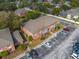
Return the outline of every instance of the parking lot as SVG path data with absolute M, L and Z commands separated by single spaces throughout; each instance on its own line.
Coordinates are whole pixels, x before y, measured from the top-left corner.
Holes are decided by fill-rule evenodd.
M 65 23 L 62 24 L 66 27 L 57 33 L 56 34 L 56 35 L 46 42 L 42 43 L 41 46 L 35 49 L 38 54 L 38 56 L 34 55 L 30 57 L 27 57 L 27 54 L 23 57 L 19 59 L 41 59 L 45 56 L 49 54 L 51 52 L 56 48 L 59 46 L 57 45 L 59 45 L 65 40 L 69 37 L 76 28 L 75 26 L 70 26 L 73 24 L 69 23 L 69 26 L 67 22 L 67 24 Z

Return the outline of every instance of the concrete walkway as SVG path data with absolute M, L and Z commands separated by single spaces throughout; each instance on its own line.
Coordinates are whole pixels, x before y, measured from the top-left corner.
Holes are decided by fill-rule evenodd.
M 79 22 L 75 22 L 74 20 L 67 19 L 62 17 L 56 16 L 49 14 L 47 14 L 47 16 L 51 16 L 57 18 L 61 20 L 61 19 L 69 22 L 74 23 L 79 25 Z

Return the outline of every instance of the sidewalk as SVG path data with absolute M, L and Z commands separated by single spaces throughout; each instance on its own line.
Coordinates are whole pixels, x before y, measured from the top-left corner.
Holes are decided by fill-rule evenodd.
M 61 17 L 48 14 L 47 15 L 47 16 L 51 16 L 57 18 L 61 20 L 61 19 L 69 22 L 74 23 L 79 25 L 79 22 L 74 22 L 76 21 L 71 20 Z

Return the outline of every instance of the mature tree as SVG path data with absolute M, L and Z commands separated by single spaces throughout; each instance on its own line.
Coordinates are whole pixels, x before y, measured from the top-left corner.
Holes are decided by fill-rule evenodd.
M 70 9 L 70 7 L 64 4 L 64 5 L 61 6 L 62 9 L 65 10 L 65 11 Z
M 7 10 L 12 11 L 16 9 L 16 7 L 15 3 L 1 3 L 0 6 L 0 10 L 2 10 L 9 11 Z
M 78 0 L 71 0 L 71 4 L 70 2 L 72 8 L 78 7 L 79 5 Z
M 45 7 L 42 3 L 38 3 L 37 6 L 36 10 L 40 11 L 41 12 L 48 13 L 48 11 L 47 7 Z
M 2 11 L 0 13 L 0 29 L 7 27 L 9 16 L 10 15 L 6 12 Z
M 60 13 L 61 9 L 59 8 L 53 8 L 52 13 L 54 15 L 58 15 Z
M 28 38 L 29 41 L 32 41 L 33 39 L 32 35 L 31 37 L 30 35 Z
M 26 17 L 29 19 L 36 19 L 37 18 L 42 14 L 38 11 L 32 10 L 34 11 L 29 11 L 26 13 Z
M 1 52 L 0 53 L 0 57 L 4 57 L 9 55 L 9 52 L 7 51 L 3 51 Z M 5 43 L 4 42 L 4 44 L 5 44 Z
M 60 5 L 61 7 L 64 3 L 64 0 L 60 0 Z
M 12 11 L 11 14 L 9 16 L 9 21 L 8 25 L 9 27 L 12 31 L 20 28 L 20 25 L 21 21 L 19 16 L 16 16 Z
M 55 3 L 59 3 L 61 1 L 59 0 L 54 0 L 51 2 Z
M 38 2 L 38 0 L 32 0 L 32 2 Z
M 62 28 L 62 24 L 59 23 L 55 25 L 55 29 L 56 31 Z
M 52 8 L 52 5 L 50 3 L 46 2 L 44 2 L 43 5 L 48 8 Z

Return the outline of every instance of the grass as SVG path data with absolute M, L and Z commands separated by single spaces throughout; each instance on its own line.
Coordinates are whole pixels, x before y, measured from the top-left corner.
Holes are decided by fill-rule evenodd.
M 32 40 L 30 46 L 29 44 L 30 49 L 31 49 L 40 44 L 43 40 L 39 39 L 35 39 L 37 40 Z

